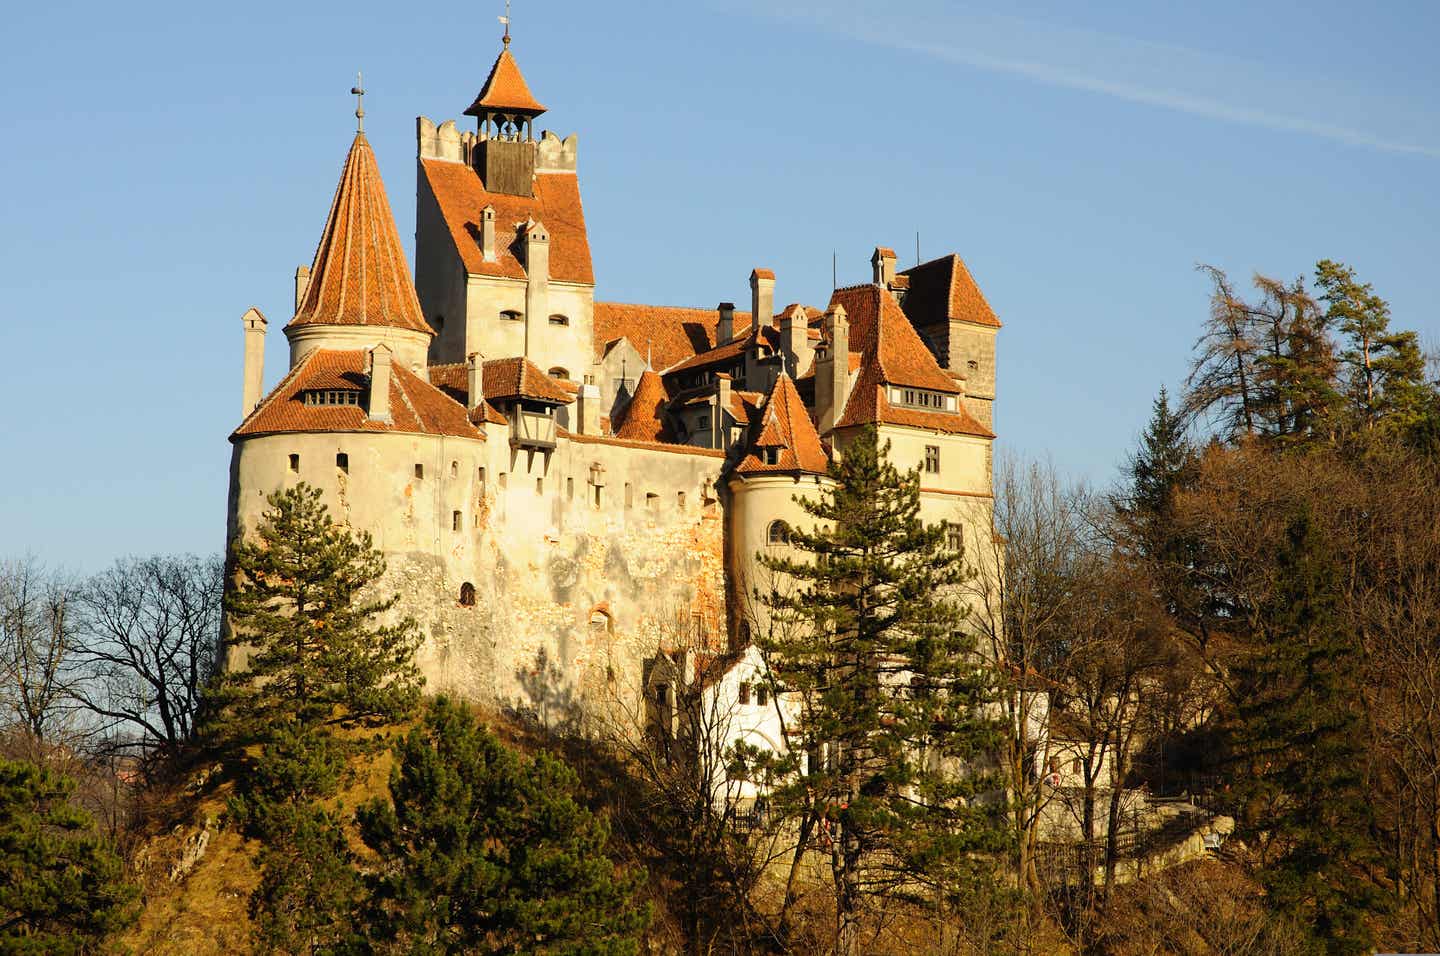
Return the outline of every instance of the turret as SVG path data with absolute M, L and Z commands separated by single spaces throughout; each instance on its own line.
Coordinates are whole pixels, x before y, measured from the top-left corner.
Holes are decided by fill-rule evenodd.
M 509 48 L 510 39 L 507 31 L 502 50 L 476 99 L 464 113 L 477 119 L 477 138 L 472 160 L 488 191 L 528 197 L 533 195 L 533 179 L 536 163 L 536 145 L 533 133 L 533 119 L 545 112 L 545 107 L 534 98 Z
M 845 405 L 848 400 L 849 366 L 848 318 L 844 305 L 836 303 L 824 318 L 824 352 L 816 357 L 815 402 L 819 434 L 823 436 L 831 432 L 843 414 Z

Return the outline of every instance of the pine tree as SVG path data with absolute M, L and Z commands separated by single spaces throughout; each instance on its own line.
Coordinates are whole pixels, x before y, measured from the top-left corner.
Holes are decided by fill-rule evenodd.
M 265 739 L 274 728 L 295 721 L 307 728 L 328 723 L 390 722 L 414 710 L 422 682 L 413 659 L 421 637 L 412 619 L 382 625 L 377 620 L 394 608 L 399 595 L 381 598 L 368 593 L 384 574 L 385 562 L 366 531 L 357 535 L 332 520 L 318 490 L 303 483 L 273 494 L 253 540 L 237 541 L 233 554 L 236 582 L 224 601 L 244 663 L 220 677 L 215 703 L 222 709 L 220 732 L 240 740 Z
M 608 826 L 575 802 L 576 775 L 556 758 L 543 752 L 527 760 L 502 743 L 464 706 L 441 696 L 431 707 L 422 722 L 396 748 L 397 764 L 390 778 L 390 800 L 373 800 L 357 813 L 363 840 L 381 861 L 370 881 L 370 897 L 363 923 L 372 943 L 385 951 L 422 954 L 459 953 L 524 953 L 542 956 L 624 956 L 638 952 L 638 938 L 650 921 L 648 910 L 635 899 L 639 876 L 617 868 L 607 854 Z
M 979 661 L 954 592 L 966 574 L 960 550 L 947 546 L 948 527 L 921 521 L 918 472 L 899 473 L 871 427 L 860 433 L 829 472 L 831 483 L 818 499 L 798 499 L 815 527 L 790 529 L 796 558 L 760 556 L 761 563 L 786 585 L 758 596 L 771 612 L 773 624 L 758 640 L 780 690 L 800 702 L 798 750 L 811 756 L 805 776 L 778 784 L 772 799 L 779 807 L 818 815 L 813 827 L 829 846 L 837 906 L 837 951 L 857 953 L 859 915 L 870 896 L 914 896 L 952 906 L 989 883 L 988 860 L 1005 851 L 1002 807 L 979 798 L 1003 789 L 994 774 L 979 769 L 1000 744 L 999 726 L 982 711 L 994 697 L 993 679 Z
M 138 890 L 125 881 L 123 863 L 96 830 L 91 817 L 71 804 L 74 782 L 59 774 L 28 762 L 0 759 L 0 953 L 60 956 L 93 952 L 103 937 L 128 925 L 137 915 Z
M 1273 600 L 1262 610 L 1254 644 L 1232 670 L 1238 702 L 1231 732 L 1231 794 L 1237 808 L 1237 834 L 1248 843 L 1264 846 L 1257 876 L 1269 893 L 1274 908 L 1312 928 L 1318 950 L 1331 954 L 1369 953 L 1371 940 L 1364 916 L 1381 905 L 1381 896 L 1365 876 L 1365 868 L 1377 858 L 1372 836 L 1373 816 L 1365 777 L 1364 724 L 1354 680 L 1359 668 L 1357 640 L 1346 628 L 1340 611 L 1337 574 L 1323 540 L 1307 509 L 1292 520 L 1276 564 L 1277 581 Z

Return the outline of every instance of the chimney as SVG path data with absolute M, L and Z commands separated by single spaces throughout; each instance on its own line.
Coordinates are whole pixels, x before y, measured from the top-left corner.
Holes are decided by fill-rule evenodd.
M 786 311 L 782 316 L 779 323 L 781 348 L 787 374 L 793 379 L 798 377 L 809 359 L 811 349 L 808 337 L 808 317 L 801 305 L 795 305 Z
M 244 333 L 242 406 L 242 418 L 248 416 L 259 403 L 262 396 L 263 378 L 264 345 L 268 322 L 258 309 L 251 307 L 242 318 Z
M 849 371 L 848 318 L 843 305 L 837 303 L 825 317 L 826 349 L 824 355 L 816 359 L 816 406 L 818 430 L 822 436 L 831 432 L 842 415 L 848 398 Z
M 483 403 L 483 356 L 478 352 L 471 352 L 467 357 L 467 411 L 473 412 Z
M 393 353 L 391 349 L 382 343 L 371 350 L 371 377 L 367 413 L 369 419 L 388 423 L 392 421 L 390 406 L 390 389 Z
M 717 322 L 714 346 L 719 346 L 732 340 L 734 336 L 734 317 L 735 305 L 730 302 L 722 302 L 717 305 Z
M 576 421 L 578 433 L 582 435 L 600 435 L 600 391 L 597 385 L 588 382 L 581 385 L 577 397 Z
M 541 222 L 531 220 L 524 229 L 526 285 L 525 340 L 525 358 L 535 358 L 532 349 L 538 346 L 541 331 L 548 323 L 549 234 Z
M 717 373 L 716 407 L 712 416 L 712 448 L 728 450 L 729 429 L 726 425 L 726 416 L 730 414 L 732 387 L 731 375 L 724 373 Z
M 295 275 L 295 298 L 294 309 L 298 313 L 307 292 L 311 277 L 311 268 L 303 265 L 297 268 Z
M 486 205 L 481 213 L 481 239 L 482 256 L 485 262 L 497 262 L 496 236 L 495 231 L 496 212 L 493 205 Z
M 895 282 L 896 268 L 896 255 L 893 249 L 882 247 L 876 247 L 871 259 L 873 276 L 873 283 L 884 288 L 888 288 Z
M 767 328 L 771 323 L 774 313 L 774 297 L 775 277 L 771 269 L 753 269 L 750 279 L 752 294 L 752 328 Z

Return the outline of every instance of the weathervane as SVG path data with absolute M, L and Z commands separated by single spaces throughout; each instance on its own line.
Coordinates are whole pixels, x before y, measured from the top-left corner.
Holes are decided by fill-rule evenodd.
M 506 13 L 498 18 L 505 28 L 502 41 L 504 46 L 508 48 L 511 41 L 510 32 L 510 0 L 506 0 Z
M 363 106 L 363 97 L 366 91 L 363 88 L 363 74 L 357 70 L 357 82 L 350 92 L 357 97 L 357 103 L 355 114 L 357 121 L 357 132 L 363 132 L 363 124 L 365 113 Z

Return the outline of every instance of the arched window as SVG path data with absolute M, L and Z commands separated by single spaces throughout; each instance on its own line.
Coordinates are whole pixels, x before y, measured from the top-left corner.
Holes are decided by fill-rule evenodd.
M 571 377 L 568 370 L 562 367 L 553 367 L 548 370 L 548 375 L 554 379 L 567 380 Z
M 568 317 L 562 314 L 551 314 L 548 319 L 549 325 L 560 326 L 568 326 L 570 322 Z
M 505 310 L 500 313 L 500 319 L 508 321 L 518 321 L 522 320 L 523 316 L 521 312 L 514 310 Z
M 788 525 L 782 520 L 775 520 L 770 523 L 767 530 L 767 543 L 772 546 L 788 545 L 790 541 L 790 533 Z
M 597 608 L 591 612 L 589 623 L 589 629 L 592 634 L 598 635 L 611 633 L 612 629 L 612 620 L 608 612 L 601 608 Z
M 464 582 L 460 589 L 459 602 L 462 606 L 469 607 L 473 607 L 476 602 L 476 593 L 474 585 L 469 582 Z

